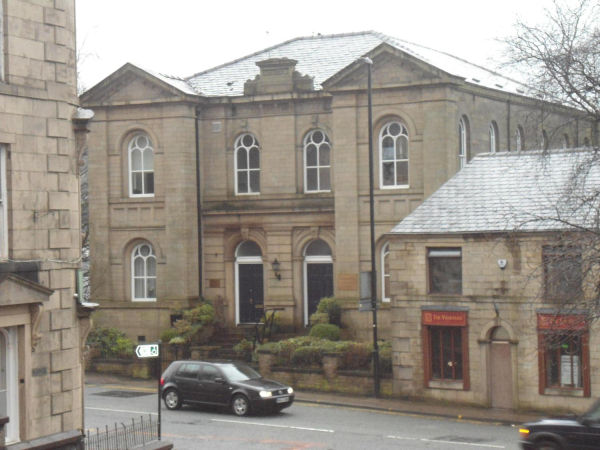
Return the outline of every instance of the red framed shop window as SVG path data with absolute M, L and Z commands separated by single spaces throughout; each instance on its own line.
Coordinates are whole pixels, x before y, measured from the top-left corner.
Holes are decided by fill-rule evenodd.
M 582 315 L 566 315 L 538 314 L 538 345 L 539 379 L 539 392 L 542 396 L 547 393 L 547 389 L 568 390 L 582 390 L 584 397 L 591 397 L 589 345 L 589 333 L 586 318 Z
M 447 382 L 463 382 L 463 390 L 470 390 L 468 343 L 468 323 L 467 312 L 457 311 L 422 311 L 422 335 L 424 358 L 424 387 L 430 387 L 430 382 L 434 381 Z

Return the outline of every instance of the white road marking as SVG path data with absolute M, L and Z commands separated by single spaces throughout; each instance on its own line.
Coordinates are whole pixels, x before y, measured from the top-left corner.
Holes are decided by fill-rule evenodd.
M 334 433 L 334 430 L 321 429 L 301 427 L 290 426 L 267 424 L 255 422 L 250 422 L 230 420 L 212 419 L 212 421 L 216 422 L 220 422 L 240 424 L 252 425 L 268 427 L 283 428 L 300 430 L 309 431 L 323 432 L 330 433 Z
M 157 413 L 143 412 L 137 411 L 119 410 L 111 409 L 99 408 L 89 407 L 85 407 L 85 409 L 101 411 L 117 412 L 128 413 L 138 414 L 149 415 L 153 415 L 157 416 L 159 414 Z
M 473 446 L 477 447 L 492 448 L 504 449 L 507 447 L 502 446 L 486 444 L 468 443 L 449 441 L 442 440 L 428 439 L 409 438 L 396 436 L 387 436 L 388 438 L 406 440 L 417 440 L 425 442 L 429 442 L 442 443 L 460 445 Z

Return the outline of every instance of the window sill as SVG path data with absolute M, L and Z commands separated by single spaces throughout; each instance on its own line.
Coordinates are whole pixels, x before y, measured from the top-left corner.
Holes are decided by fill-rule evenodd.
M 583 388 L 546 388 L 543 395 L 553 396 L 576 397 L 584 397 Z
M 133 299 L 132 302 L 155 302 L 158 300 L 154 299 Z
M 464 390 L 464 381 L 438 381 L 430 380 L 428 384 L 430 389 L 437 389 L 460 390 Z
M 399 189 L 410 189 L 410 185 L 399 185 L 397 186 L 380 186 L 381 191 L 382 190 Z

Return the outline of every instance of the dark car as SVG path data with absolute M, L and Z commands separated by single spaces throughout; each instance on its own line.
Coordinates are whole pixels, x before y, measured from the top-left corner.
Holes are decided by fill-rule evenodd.
M 537 422 L 524 424 L 520 430 L 522 448 L 526 450 L 534 449 L 537 450 L 577 450 L 600 449 L 600 400 L 584 415 L 559 418 L 551 418 L 543 419 Z
M 161 377 L 162 395 L 166 408 L 172 410 L 178 409 L 184 404 L 204 404 L 230 407 L 235 415 L 244 416 L 250 412 L 271 411 L 279 411 L 292 405 L 294 398 L 293 389 L 283 384 L 263 378 L 258 372 L 248 366 L 231 362 L 177 361 L 171 364 Z

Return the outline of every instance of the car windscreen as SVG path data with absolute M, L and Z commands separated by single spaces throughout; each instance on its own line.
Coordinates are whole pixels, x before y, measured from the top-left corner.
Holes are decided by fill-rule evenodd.
M 235 365 L 224 365 L 220 366 L 221 369 L 226 378 L 231 382 L 241 382 L 253 379 L 261 378 L 261 375 L 259 373 L 247 366 L 241 365 Z

